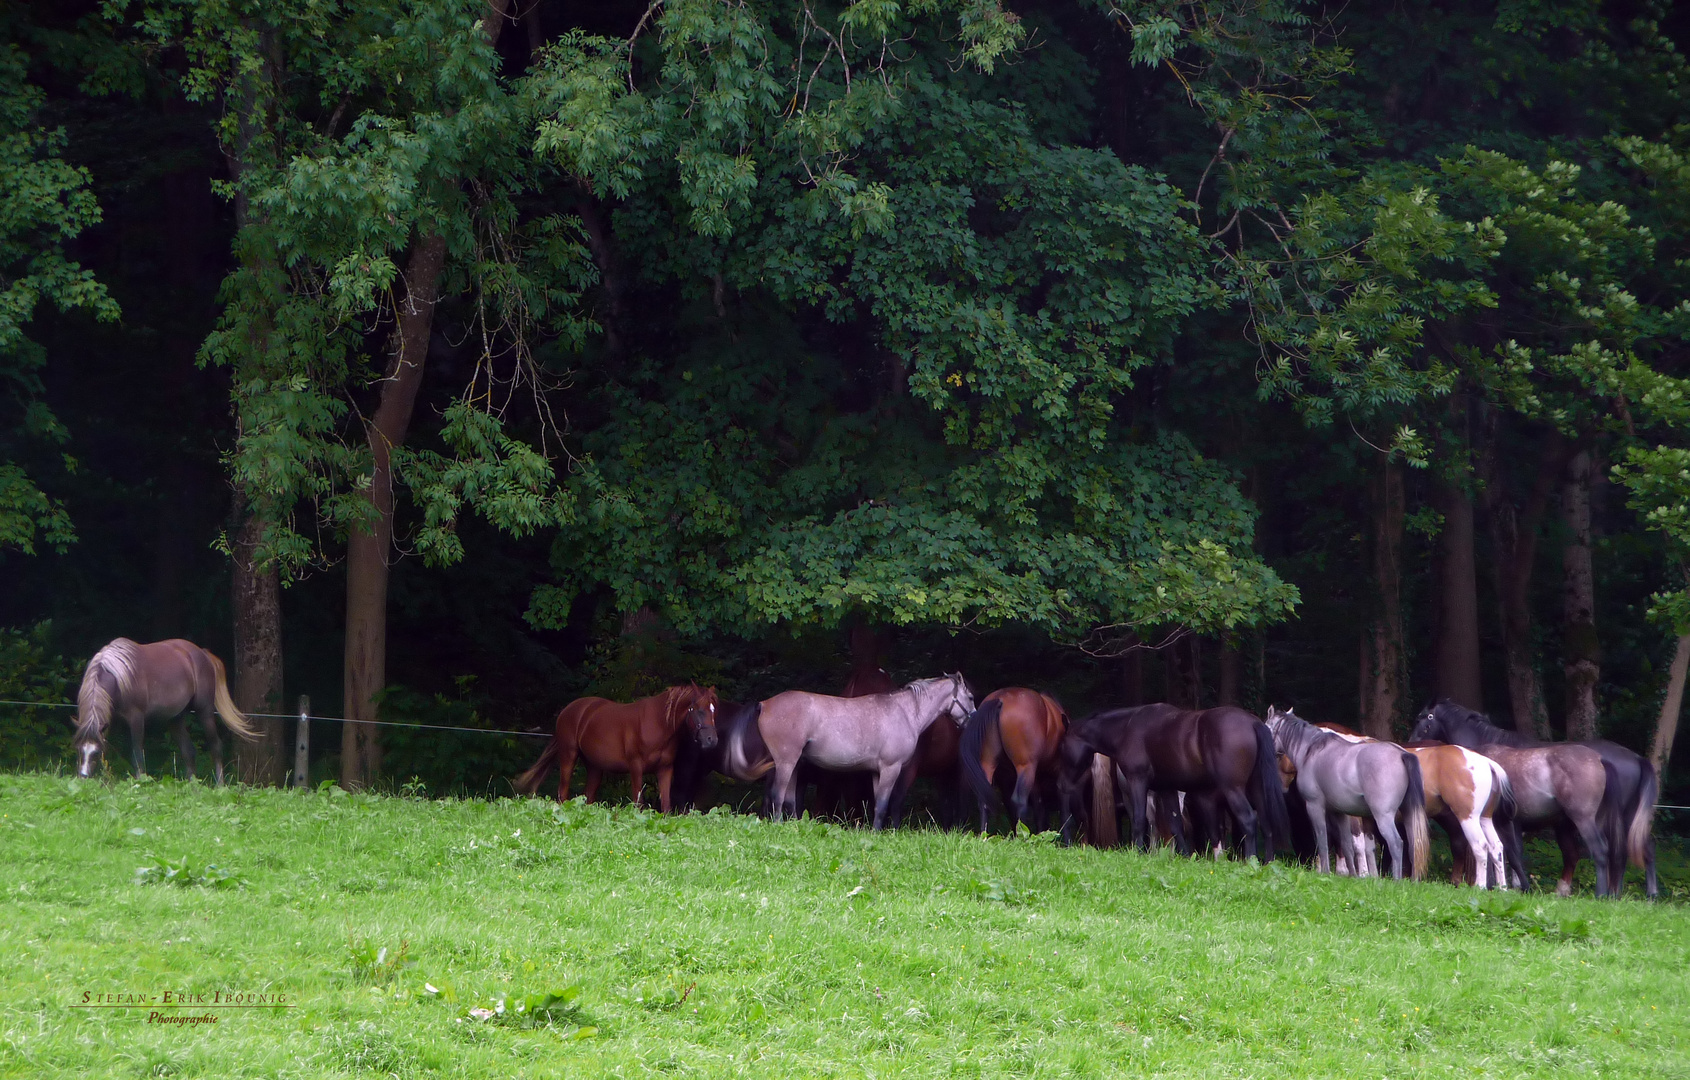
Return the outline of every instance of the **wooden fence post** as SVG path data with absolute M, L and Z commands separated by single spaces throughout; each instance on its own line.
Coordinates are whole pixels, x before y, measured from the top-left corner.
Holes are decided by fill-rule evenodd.
M 308 780 L 309 752 L 309 718 L 310 700 L 307 695 L 301 695 L 298 704 L 299 712 L 295 745 L 295 759 L 291 786 L 298 788 L 306 788 Z

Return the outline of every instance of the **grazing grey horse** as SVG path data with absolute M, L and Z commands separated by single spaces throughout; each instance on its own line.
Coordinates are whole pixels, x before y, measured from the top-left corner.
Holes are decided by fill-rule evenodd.
M 801 759 L 830 770 L 866 770 L 876 772 L 874 829 L 884 827 L 897 780 L 915 752 L 922 733 L 941 716 L 947 715 L 960 727 L 976 707 L 961 673 L 916 681 L 895 692 L 843 698 L 792 690 L 763 701 L 758 726 L 775 764 L 773 819 L 796 812 L 795 772 Z
M 1357 866 L 1351 836 L 1340 815 L 1369 816 L 1391 855 L 1393 875 L 1399 879 L 1408 871 L 1415 880 L 1424 878 L 1429 852 L 1429 834 L 1420 765 L 1414 754 L 1391 742 L 1349 742 L 1337 734 L 1319 729 L 1293 714 L 1270 708 L 1265 722 L 1273 735 L 1277 750 L 1288 758 L 1296 771 L 1296 784 L 1306 803 L 1317 846 L 1317 867 L 1321 873 L 1330 870 L 1328 828 L 1338 832 L 1340 845 L 1351 866 Z M 1395 825 L 1399 809 L 1404 811 L 1411 865 L 1405 865 L 1404 839 Z
M 89 777 L 104 753 L 107 728 L 113 716 L 121 716 L 130 726 L 132 754 L 136 775 L 145 775 L 143 743 L 145 721 L 150 718 L 169 720 L 179 744 L 187 778 L 194 778 L 194 750 L 181 715 L 191 707 L 198 713 L 207 736 L 218 785 L 224 782 L 222 747 L 213 717 L 219 715 L 234 734 L 251 741 L 257 734 L 235 706 L 228 692 L 224 665 L 216 655 L 182 638 L 144 644 L 120 637 L 105 646 L 88 662 L 78 695 L 78 723 L 74 737 L 78 776 Z

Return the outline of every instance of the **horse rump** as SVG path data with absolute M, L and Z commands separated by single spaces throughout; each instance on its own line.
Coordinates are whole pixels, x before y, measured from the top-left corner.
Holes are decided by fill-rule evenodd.
M 1428 866 L 1430 847 L 1430 839 L 1423 779 L 1417 755 L 1410 751 L 1403 751 L 1402 757 L 1408 783 L 1404 801 L 1402 805 L 1412 880 L 1423 880 Z

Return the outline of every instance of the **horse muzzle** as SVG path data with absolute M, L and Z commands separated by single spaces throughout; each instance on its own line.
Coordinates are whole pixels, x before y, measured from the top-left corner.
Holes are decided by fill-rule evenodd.
M 719 738 L 715 729 L 711 727 L 700 730 L 696 732 L 697 741 L 701 749 L 708 750 L 715 748 L 718 744 Z

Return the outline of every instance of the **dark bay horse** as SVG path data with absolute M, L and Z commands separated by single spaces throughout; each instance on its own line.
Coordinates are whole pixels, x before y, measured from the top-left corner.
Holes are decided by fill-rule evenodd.
M 1653 771 L 1646 762 L 1636 778 L 1650 781 L 1627 788 L 1623 777 L 1595 746 L 1576 743 L 1543 743 L 1489 723 L 1483 715 L 1448 701 L 1421 711 L 1412 733 L 1412 742 L 1437 741 L 1468 747 L 1497 762 L 1507 773 L 1514 793 L 1516 812 L 1510 822 L 1498 821 L 1509 866 L 1523 889 L 1527 882 L 1521 830 L 1553 828 L 1563 855 L 1563 872 L 1556 890 L 1563 895 L 1570 894 L 1582 840 L 1596 866 L 1597 896 L 1617 895 L 1623 886 L 1626 834 L 1626 810 L 1637 811 L 1625 801 L 1647 793 L 1653 814 Z M 1652 870 L 1652 842 L 1646 845 Z M 1615 847 L 1621 848 L 1615 873 Z
M 554 763 L 561 770 L 556 800 L 567 802 L 576 756 L 583 756 L 587 761 L 586 800 L 594 801 L 603 771 L 629 772 L 634 805 L 641 805 L 644 772 L 656 771 L 661 811 L 672 810 L 672 782 L 681 724 L 690 723 L 699 746 L 707 750 L 717 745 L 716 722 L 717 698 L 715 689 L 691 685 L 670 687 L 662 693 L 624 704 L 593 696 L 575 700 L 561 710 L 556 720 L 554 737 L 536 763 L 513 780 L 513 786 L 521 794 L 532 794 Z
M 1341 848 L 1353 867 L 1360 865 L 1345 815 L 1370 818 L 1391 855 L 1393 877 L 1422 880 L 1430 853 L 1426 801 L 1419 758 L 1393 743 L 1364 738 L 1353 740 L 1310 724 L 1291 713 L 1270 708 L 1266 722 L 1277 749 L 1296 769 L 1296 786 L 1306 805 L 1316 841 L 1318 872 L 1329 872 L 1329 829 L 1337 832 Z M 1403 814 L 1406 836 L 1397 831 L 1398 812 Z
M 146 773 L 143 748 L 146 719 L 167 719 L 176 735 L 188 779 L 194 778 L 194 751 L 182 715 L 190 708 L 197 712 L 207 736 L 218 785 L 225 783 L 221 743 L 213 717 L 218 715 L 229 729 L 243 739 L 253 740 L 257 734 L 233 703 L 228 691 L 224 665 L 216 655 L 186 640 L 175 639 L 145 644 L 118 637 L 89 660 L 78 694 L 78 722 L 74 738 L 78 776 L 89 777 L 105 751 L 106 732 L 112 716 L 120 716 L 130 725 L 133 765 L 138 776 Z
M 1058 784 L 1064 812 L 1064 837 L 1070 837 L 1078 797 L 1089 777 L 1094 788 L 1093 806 L 1113 806 L 1098 790 L 1112 785 L 1112 770 L 1093 768 L 1095 753 L 1112 758 L 1128 784 L 1127 804 L 1135 845 L 1146 848 L 1151 836 L 1148 793 L 1217 793 L 1243 835 L 1245 858 L 1257 855 L 1257 831 L 1260 826 L 1264 860 L 1273 859 L 1275 839 L 1289 840 L 1289 826 L 1272 735 L 1257 717 L 1239 708 L 1227 706 L 1198 711 L 1162 703 L 1101 712 L 1070 726 L 1061 743 Z M 1176 845 L 1183 855 L 1191 853 L 1179 815 L 1170 817 Z
M 914 756 L 922 733 L 939 718 L 948 716 L 959 726 L 975 708 L 971 693 L 960 673 L 939 678 L 918 680 L 897 691 L 854 698 L 845 698 L 788 690 L 763 702 L 758 725 L 775 761 L 774 819 L 796 812 L 796 771 L 801 760 L 836 771 L 873 770 L 876 774 L 874 828 L 883 828 L 890 817 L 895 789 L 904 770 Z
M 1015 771 L 1015 785 L 1010 800 L 1012 832 L 1016 823 L 1027 821 L 1040 768 L 1055 769 L 1060 741 L 1067 728 L 1067 715 L 1059 703 L 1049 696 L 1030 689 L 1013 687 L 998 690 L 984 698 L 961 732 L 959 754 L 964 773 L 977 799 L 981 833 L 987 830 L 993 779 L 1000 760 L 1006 760 Z
M 715 723 L 716 742 L 706 749 L 695 734 L 684 731 L 678 745 L 671 789 L 673 806 L 682 807 L 696 804 L 703 782 L 713 772 L 742 783 L 753 783 L 766 777 L 775 766 L 756 722 L 762 706 L 758 702 L 744 703 L 720 702 Z M 768 798 L 765 794 L 764 813 L 768 812 Z

